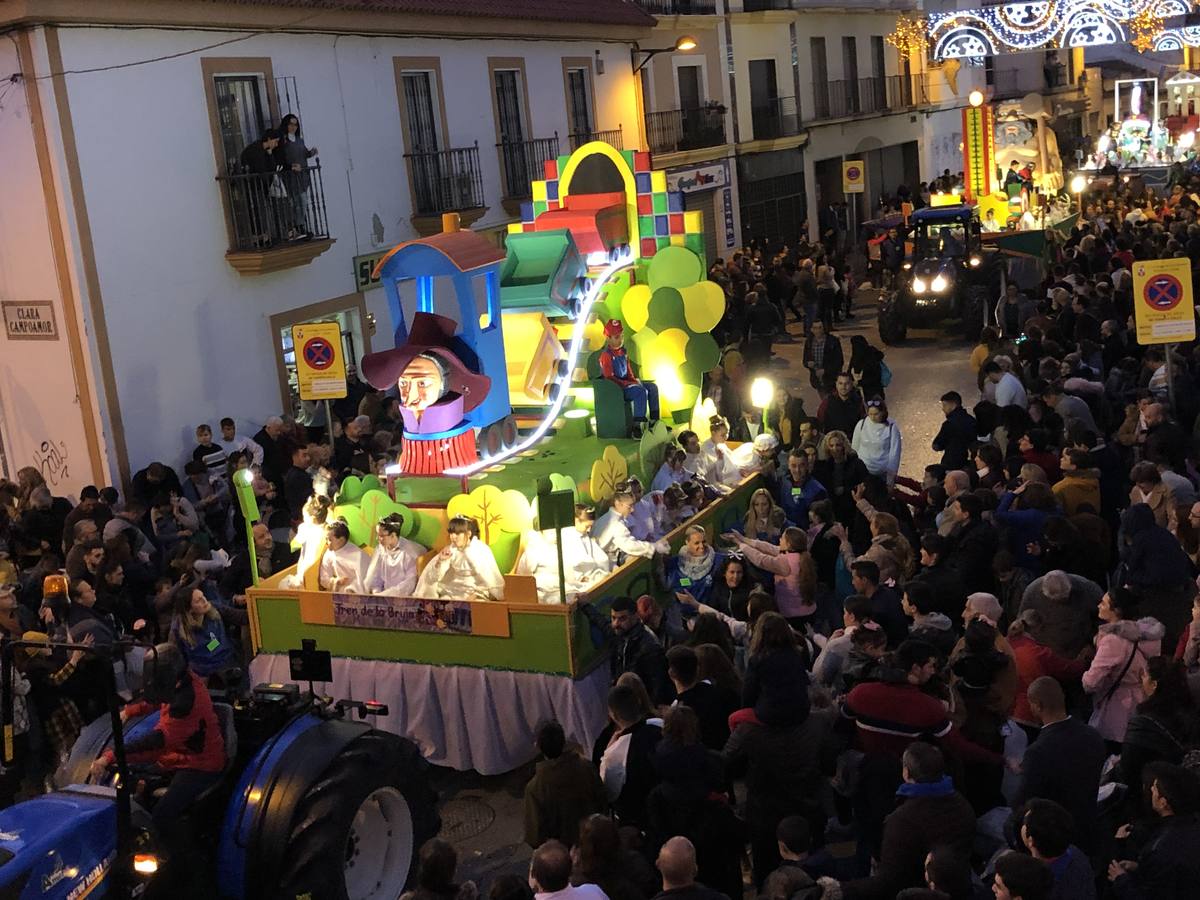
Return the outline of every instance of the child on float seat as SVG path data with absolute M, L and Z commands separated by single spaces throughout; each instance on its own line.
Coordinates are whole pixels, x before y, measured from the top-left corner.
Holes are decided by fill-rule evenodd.
M 475 520 L 464 516 L 454 516 L 447 524 L 448 544 L 426 566 L 417 583 L 415 596 L 436 599 L 485 600 L 503 600 L 505 583 L 491 549 L 478 538 L 479 530 Z

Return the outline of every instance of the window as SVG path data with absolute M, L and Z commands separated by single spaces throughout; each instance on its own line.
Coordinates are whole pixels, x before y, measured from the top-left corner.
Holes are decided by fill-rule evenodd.
M 810 37 L 810 54 L 813 88 L 814 114 L 816 118 L 828 118 L 830 110 L 828 76 L 825 39 L 821 37 Z
M 702 73 L 700 65 L 677 65 L 676 71 L 679 105 L 680 110 L 697 110 L 704 106 Z
M 525 120 L 523 98 L 522 71 L 513 69 L 499 69 L 493 72 L 497 115 L 498 117 L 501 143 L 518 143 L 525 140 Z
M 568 109 L 571 133 L 583 135 L 590 134 L 594 130 L 590 100 L 590 71 L 583 67 L 569 67 L 567 73 Z
M 842 40 L 843 68 L 848 104 L 848 111 L 856 114 L 860 110 L 858 71 L 857 48 L 856 38 L 852 36 L 844 36 Z
M 367 328 L 367 315 L 365 303 L 361 294 L 352 294 L 270 316 L 271 331 L 275 336 L 275 356 L 280 388 L 284 406 L 293 415 L 299 415 L 301 410 L 291 329 L 293 325 L 320 322 L 336 321 L 340 327 L 344 357 L 348 367 L 358 368 L 360 358 L 371 350 Z
M 409 153 L 433 153 L 440 150 L 438 105 L 435 100 L 437 90 L 434 73 L 429 71 L 406 71 L 401 74 Z
M 232 172 L 238 164 L 242 150 L 260 137 L 265 130 L 271 126 L 270 109 L 264 77 L 258 74 L 240 75 L 217 75 L 213 77 L 219 126 L 226 171 Z

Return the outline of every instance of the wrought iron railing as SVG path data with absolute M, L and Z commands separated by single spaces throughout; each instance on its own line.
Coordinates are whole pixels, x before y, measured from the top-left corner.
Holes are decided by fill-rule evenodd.
M 911 75 L 876 76 L 863 78 L 831 81 L 813 84 L 813 106 L 810 120 L 834 119 L 851 116 L 876 114 L 913 108 L 929 103 L 927 77 L 924 73 Z
M 716 14 L 716 0 L 636 0 L 638 5 L 651 14 L 659 15 Z
M 649 148 L 652 153 L 668 153 L 717 146 L 726 143 L 726 111 L 723 106 L 711 104 L 697 108 L 646 113 L 646 129 Z
M 405 154 L 412 182 L 414 211 L 420 215 L 435 215 L 447 212 L 480 208 L 485 204 L 478 145 L 472 147 L 458 148 Z
M 778 97 L 752 107 L 753 138 L 757 140 L 794 136 L 800 133 L 801 127 L 800 113 L 795 97 Z
M 498 145 L 504 182 L 504 199 L 527 199 L 532 196 L 532 181 L 545 179 L 545 162 L 557 158 L 559 151 L 559 139 L 557 131 L 553 137 L 516 141 L 503 141 Z
M 609 144 L 619 150 L 623 150 L 623 132 L 620 125 L 615 129 L 580 132 L 573 132 L 569 134 L 569 141 L 572 152 L 587 143 L 594 141 L 602 141 Z
M 791 0 L 743 0 L 743 11 L 748 12 L 753 12 L 777 10 L 788 10 L 792 8 L 792 4 Z
M 232 229 L 231 250 L 240 251 L 272 249 L 302 240 L 329 238 L 329 233 L 321 169 L 318 163 L 308 165 L 299 171 L 285 170 L 263 173 L 240 171 L 233 174 L 216 176 L 230 209 Z

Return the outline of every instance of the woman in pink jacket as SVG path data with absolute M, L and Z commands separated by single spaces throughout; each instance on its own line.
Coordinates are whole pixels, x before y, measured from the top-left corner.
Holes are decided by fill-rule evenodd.
M 1089 723 L 1111 744 L 1120 744 L 1124 739 L 1129 720 L 1145 697 L 1141 683 L 1148 659 L 1160 655 L 1164 630 L 1161 623 L 1150 617 L 1134 620 L 1130 617 L 1136 612 L 1137 596 L 1127 589 L 1115 587 L 1103 596 L 1098 607 L 1098 615 L 1102 622 L 1095 641 L 1096 651 L 1090 666 L 1082 677 L 1083 688 L 1094 697 L 1094 711 Z
M 733 531 L 722 536 L 725 540 L 737 544 L 739 549 L 754 566 L 776 575 L 775 598 L 778 610 L 794 628 L 802 628 L 815 613 L 817 584 L 816 568 L 808 547 L 807 535 L 802 528 L 788 527 L 781 534 L 777 545 L 764 541 L 750 539 Z

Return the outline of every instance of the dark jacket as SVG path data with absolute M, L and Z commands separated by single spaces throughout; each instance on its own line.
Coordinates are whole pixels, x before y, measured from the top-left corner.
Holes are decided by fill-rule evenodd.
M 937 611 L 941 612 L 954 621 L 960 621 L 966 602 L 967 593 L 964 582 L 958 570 L 952 566 L 949 559 L 943 560 L 939 559 L 935 565 L 920 569 L 911 581 L 926 584 L 931 588 L 937 605 Z
M 1186 816 L 1174 816 L 1163 819 L 1139 854 L 1137 871 L 1118 878 L 1113 885 L 1116 896 L 1121 900 L 1181 900 L 1195 896 L 1200 879 L 1200 816 L 1193 814 Z
M 835 393 L 830 393 L 820 405 L 817 414 L 818 421 L 824 433 L 836 430 L 844 432 L 848 439 L 852 436 L 856 425 L 865 415 L 865 406 L 861 393 L 853 391 L 845 401 Z
M 824 339 L 824 350 L 820 367 L 823 373 L 819 383 L 825 390 L 831 390 L 839 373 L 843 371 L 844 365 L 844 356 L 840 340 L 836 336 L 827 334 Z M 814 379 L 816 365 L 813 339 L 806 340 L 803 355 L 803 365 L 807 368 L 814 371 Z
M 300 521 L 303 507 L 313 492 L 313 480 L 307 471 L 293 465 L 288 468 L 284 476 L 284 501 L 294 523 Z
M 956 407 L 944 420 L 932 444 L 933 450 L 942 452 L 941 465 L 948 470 L 962 469 L 967 465 L 970 449 L 977 439 L 978 433 L 978 426 L 973 416 L 961 407 Z
M 875 874 L 868 878 L 848 882 L 843 885 L 843 896 L 849 900 L 872 898 L 891 900 L 904 888 L 924 886 L 924 865 L 927 854 L 936 847 L 945 846 L 952 848 L 960 858 L 970 858 L 975 829 L 975 815 L 968 801 L 954 789 L 951 779 L 947 776 L 938 784 L 904 784 L 898 794 L 901 798 L 899 806 L 885 819 L 880 859 Z M 911 792 L 914 796 L 903 796 Z
M 1097 797 L 1102 767 L 1107 756 L 1105 742 L 1100 733 L 1080 719 L 1069 718 L 1042 728 L 1035 742 L 1029 745 L 1023 760 L 1021 782 L 1012 804 L 1014 810 L 1033 797 L 1053 800 L 1068 810 L 1076 823 L 1077 844 L 1089 851 L 1095 840 L 1094 826 L 1097 816 Z
M 800 724 L 784 728 L 776 728 L 755 724 L 744 725 L 734 730 L 723 752 L 730 777 L 746 777 L 746 818 L 751 827 L 769 827 L 772 832 L 780 820 L 786 816 L 820 810 L 825 784 L 825 773 L 832 771 L 836 751 L 832 738 L 833 715 L 822 710 L 813 714 Z
M 1121 752 L 1118 780 L 1138 791 L 1142 784 L 1142 771 L 1148 763 L 1162 761 L 1178 765 L 1186 752 L 1185 744 L 1189 735 L 1180 733 L 1179 723 L 1172 722 L 1168 716 L 1146 711 L 1133 715 L 1129 720 Z
M 901 597 L 897 591 L 885 585 L 879 585 L 869 599 L 872 619 L 883 629 L 887 636 L 889 646 L 895 647 L 905 639 L 908 629 L 908 621 L 903 612 Z
M 843 465 L 839 468 L 833 459 L 819 460 L 814 467 L 813 477 L 824 486 L 828 498 L 834 506 L 835 516 L 839 522 L 848 527 L 853 523 L 858 514 L 853 492 L 857 485 L 864 483 L 869 474 L 864 464 L 857 456 L 848 455 Z M 847 432 L 848 441 L 851 432 Z
M 1053 888 L 1049 900 L 1096 900 L 1095 874 L 1087 857 L 1079 848 L 1071 845 L 1064 855 L 1052 861 L 1048 861 L 1054 880 Z
M 526 843 L 535 848 L 550 839 L 557 839 L 572 847 L 577 842 L 580 821 L 590 814 L 603 812 L 607 807 L 607 798 L 596 769 L 588 760 L 568 751 L 554 759 L 544 759 L 538 763 L 533 778 L 527 783 L 524 793 L 524 827 Z
M 743 687 L 742 706 L 753 708 L 758 719 L 766 725 L 780 727 L 798 724 L 806 718 L 809 712 L 808 684 L 809 680 L 804 657 L 799 651 L 774 650 L 750 657 L 747 666 Z
M 661 727 L 644 720 L 627 729 L 630 739 L 624 765 L 625 775 L 621 791 L 611 805 L 614 812 L 622 825 L 642 825 L 645 820 L 646 799 L 659 781 L 655 766 L 655 752 L 662 735 Z M 611 723 L 599 736 L 593 748 L 593 761 L 597 770 L 614 731 Z
M 652 900 L 731 900 L 726 895 L 706 887 L 702 884 L 697 882 L 688 887 L 663 891 L 656 895 Z
M 580 604 L 580 608 L 603 637 L 612 641 L 610 664 L 610 674 L 613 683 L 627 671 L 633 672 L 641 678 L 654 703 L 669 703 L 674 697 L 674 690 L 668 676 L 665 652 L 652 633 L 639 622 L 624 635 L 619 636 L 613 631 L 609 619 L 589 604 Z
M 677 703 L 688 707 L 695 712 L 699 721 L 701 740 L 704 745 L 712 750 L 719 751 L 723 749 L 729 737 L 728 717 L 736 710 L 730 707 L 729 702 L 714 685 L 706 681 L 701 681 L 677 695 Z
M 947 561 L 952 568 L 958 572 L 967 593 L 982 592 L 994 593 L 995 581 L 992 571 L 992 561 L 999 547 L 999 534 L 989 522 L 971 521 L 956 526 L 949 536 L 951 541 L 951 549 Z
M 278 166 L 275 158 L 271 152 L 266 149 L 262 141 L 256 141 L 244 148 L 239 159 L 241 164 L 248 172 L 262 176 L 269 176 L 277 170 Z
M 1123 583 L 1134 588 L 1179 588 L 1191 581 L 1190 563 L 1180 544 L 1168 530 L 1156 524 L 1153 511 L 1147 504 L 1139 503 L 1131 506 L 1122 516 L 1121 524 L 1123 539 L 1121 550 Z

